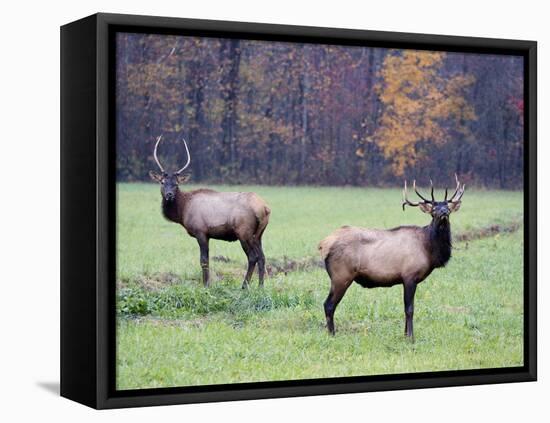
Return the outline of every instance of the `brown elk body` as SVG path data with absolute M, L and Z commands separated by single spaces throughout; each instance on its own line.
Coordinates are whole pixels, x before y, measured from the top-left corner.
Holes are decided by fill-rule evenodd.
M 394 286 L 402 283 L 404 287 L 405 333 L 408 337 L 413 337 L 414 297 L 417 285 L 428 277 L 434 269 L 445 266 L 451 256 L 451 231 L 449 219 L 450 213 L 459 209 L 464 189 L 456 177 L 457 187 L 451 199 L 447 201 L 447 190 L 443 202 L 436 202 L 433 197 L 433 184 L 432 188 L 432 200 L 428 200 L 421 196 L 423 201 L 416 203 L 411 202 L 407 199 L 405 182 L 403 209 L 405 205 L 418 206 L 426 213 L 432 214 L 432 222 L 425 227 L 411 226 L 402 226 L 388 230 L 370 229 L 346 226 L 335 231 L 320 243 L 319 249 L 331 281 L 329 294 L 324 304 L 328 330 L 331 334 L 335 334 L 334 321 L 334 312 L 348 288 L 354 281 L 363 287 L 369 288 Z
M 243 283 L 243 288 L 247 287 L 257 263 L 259 274 L 259 284 L 263 287 L 265 271 L 265 258 L 262 245 L 262 236 L 269 221 L 270 210 L 266 203 L 257 194 L 250 192 L 219 192 L 208 189 L 200 189 L 188 192 L 181 191 L 178 185 L 188 180 L 188 175 L 180 175 L 190 162 L 189 152 L 184 141 L 188 156 L 188 162 L 183 168 L 172 174 L 166 173 L 158 160 L 156 153 L 161 137 L 159 137 L 155 146 L 154 157 L 163 174 L 150 172 L 151 178 L 161 184 L 162 206 L 162 211 L 165 218 L 183 226 L 189 235 L 195 238 L 199 245 L 203 282 L 205 286 L 209 286 L 209 240 L 214 239 L 228 241 L 239 241 L 248 259 L 248 268 Z

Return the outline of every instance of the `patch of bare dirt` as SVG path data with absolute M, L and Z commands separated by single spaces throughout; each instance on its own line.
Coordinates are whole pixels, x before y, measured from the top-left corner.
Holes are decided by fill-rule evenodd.
M 281 259 L 277 259 L 271 260 L 266 264 L 266 270 L 270 276 L 276 275 L 282 273 L 286 276 L 289 272 L 298 271 L 302 271 L 314 268 L 323 268 L 324 266 L 323 262 L 320 259 L 316 258 L 291 259 L 285 256 Z
M 212 260 L 218 262 L 228 263 L 232 261 L 230 258 L 221 255 L 217 255 L 212 257 Z
M 523 223 L 524 222 L 515 221 L 507 224 L 503 225 L 496 224 L 463 232 L 459 233 L 453 237 L 454 239 L 459 242 L 475 240 L 490 237 L 502 233 L 511 233 L 515 232 L 521 228 Z
M 268 259 L 266 261 L 266 271 L 269 276 L 277 275 L 282 273 L 286 275 L 290 272 L 307 270 L 313 268 L 323 268 L 324 266 L 323 262 L 319 259 L 314 257 L 298 259 L 292 259 L 286 256 L 282 258 Z M 222 272 L 224 276 L 229 275 L 235 277 L 242 277 L 246 269 L 246 259 L 244 259 L 242 265 L 234 268 L 232 267 L 225 267 Z M 236 261 L 224 256 L 214 256 L 211 260 L 223 263 L 239 264 Z M 212 276 L 213 271 L 211 267 L 210 271 Z

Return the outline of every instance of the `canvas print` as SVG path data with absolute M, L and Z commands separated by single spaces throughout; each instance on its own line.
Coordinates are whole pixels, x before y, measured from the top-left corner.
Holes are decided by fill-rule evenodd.
M 524 60 L 522 56 L 141 33 L 119 32 L 115 36 L 116 96 L 116 390 L 125 390 L 384 375 L 443 371 L 521 367 L 524 363 Z

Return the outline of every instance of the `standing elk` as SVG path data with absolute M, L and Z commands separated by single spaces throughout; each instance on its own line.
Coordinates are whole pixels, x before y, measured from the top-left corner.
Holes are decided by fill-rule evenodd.
M 328 331 L 334 336 L 335 331 L 333 318 L 336 307 L 353 281 L 365 288 L 388 287 L 398 284 L 404 285 L 405 335 L 413 339 L 413 325 L 414 297 L 417 284 L 426 279 L 435 268 L 444 267 L 450 259 L 452 246 L 449 215 L 459 209 L 465 186 L 461 184 L 455 174 L 456 188 L 454 193 L 448 201 L 446 188 L 444 201 L 435 201 L 433 184 L 431 180 L 431 200 L 425 199 L 416 188 L 416 182 L 412 181 L 414 190 L 422 201 L 412 202 L 407 199 L 407 183 L 404 184 L 402 206 L 404 211 L 406 205 L 419 208 L 432 216 L 431 224 L 423 227 L 415 226 L 402 226 L 387 230 L 383 230 L 344 226 L 332 233 L 319 244 L 319 249 L 331 281 L 330 291 L 324 305 Z
M 200 263 L 202 270 L 202 278 L 205 286 L 209 286 L 209 239 L 215 239 L 229 241 L 239 240 L 248 260 L 248 268 L 242 286 L 244 290 L 248 285 L 257 263 L 259 271 L 259 285 L 263 287 L 265 271 L 265 258 L 262 247 L 262 236 L 269 220 L 270 210 L 265 202 L 257 194 L 250 192 L 219 192 L 208 189 L 200 189 L 188 192 L 180 191 L 179 185 L 187 181 L 190 175 L 181 174 L 189 166 L 191 159 L 187 143 L 183 140 L 187 156 L 187 163 L 179 170 L 171 174 L 166 172 L 157 157 L 157 151 L 162 135 L 157 138 L 153 155 L 161 173 L 149 172 L 151 178 L 161 184 L 162 206 L 162 213 L 167 220 L 180 224 L 184 227 L 189 235 L 197 239 L 200 249 Z

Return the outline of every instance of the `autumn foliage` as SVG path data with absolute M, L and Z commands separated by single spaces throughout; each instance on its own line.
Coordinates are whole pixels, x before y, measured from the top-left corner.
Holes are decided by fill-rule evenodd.
M 145 180 L 149 169 L 155 167 L 151 154 L 155 138 L 163 132 L 165 141 L 160 152 L 164 164 L 174 168 L 184 159 L 179 138 L 184 135 L 191 149 L 193 179 L 198 182 L 342 185 L 400 185 L 404 176 L 445 178 L 458 171 L 468 182 L 486 186 L 521 187 L 523 171 L 523 64 L 522 57 L 406 50 L 197 37 L 120 33 L 117 37 L 116 74 L 116 106 L 117 180 Z
M 429 152 L 418 147 L 423 143 L 433 143 L 436 147 L 453 139 L 450 128 L 466 137 L 470 133 L 466 122 L 475 119 L 474 109 L 464 97 L 465 90 L 474 83 L 475 79 L 472 75 L 457 75 L 445 78 L 439 73 L 445 57 L 445 53 L 408 50 L 404 51 L 392 51 L 386 56 L 381 73 L 382 81 L 376 88 L 384 107 L 378 130 L 375 135 L 384 155 L 391 163 L 394 175 L 402 176 L 406 168 L 422 164 L 422 160 Z

